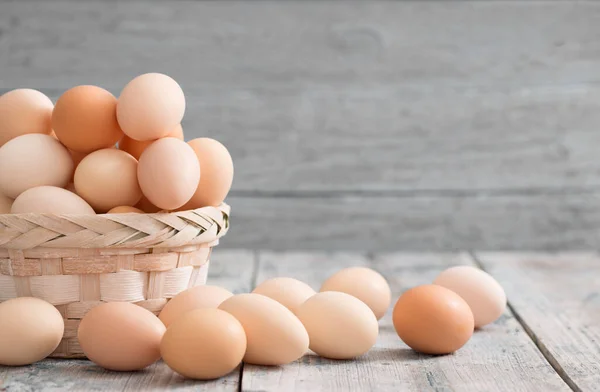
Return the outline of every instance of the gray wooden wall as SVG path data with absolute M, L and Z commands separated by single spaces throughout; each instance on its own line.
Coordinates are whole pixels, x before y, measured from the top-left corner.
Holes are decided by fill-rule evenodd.
M 39 88 L 55 99 L 63 90 L 78 84 L 98 84 L 117 94 L 125 83 L 138 74 L 151 71 L 168 73 L 181 83 L 189 103 L 183 125 L 188 139 L 205 135 L 222 141 L 233 154 L 236 170 L 233 190 L 228 200 L 233 209 L 232 230 L 221 245 L 232 248 L 404 250 L 491 249 L 567 249 L 598 248 L 600 239 L 600 3 L 564 1 L 455 2 L 443 1 L 128 1 L 8 1 L 0 0 L 0 91 L 20 87 Z

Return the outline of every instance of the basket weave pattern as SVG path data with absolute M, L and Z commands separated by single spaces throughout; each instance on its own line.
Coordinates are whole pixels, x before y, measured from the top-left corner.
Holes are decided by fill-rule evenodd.
M 217 208 L 209 207 L 190 211 L 150 214 L 122 214 L 79 216 L 62 216 L 39 214 L 0 215 L 0 302 L 20 296 L 35 296 L 56 306 L 65 319 L 65 333 L 61 343 L 52 357 L 84 357 L 77 341 L 77 330 L 80 320 L 91 308 L 104 302 L 125 301 L 137 304 L 157 314 L 169 299 L 186 289 L 206 282 L 211 249 L 228 230 L 229 207 L 224 204 Z

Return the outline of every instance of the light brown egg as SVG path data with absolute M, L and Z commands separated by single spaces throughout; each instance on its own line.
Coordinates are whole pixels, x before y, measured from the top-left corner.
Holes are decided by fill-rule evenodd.
M 350 267 L 342 270 L 333 275 L 324 282 L 320 290 L 321 292 L 330 291 L 335 291 L 344 292 L 358 298 L 370 307 L 377 319 L 381 319 L 387 311 L 391 302 L 391 290 L 385 278 L 377 272 L 369 268 L 363 267 Z
M 116 111 L 117 99 L 108 91 L 96 86 L 83 85 L 68 89 L 57 101 L 52 116 L 52 127 L 58 138 L 68 149 L 79 152 L 88 153 L 101 149 L 113 147 L 124 135 L 120 128 L 116 118 Z
M 153 143 L 143 152 L 138 165 L 138 181 L 143 193 L 153 205 L 165 210 L 174 210 L 185 204 L 192 196 L 197 188 L 201 173 L 199 164 L 195 154 L 191 147 L 181 140 L 174 138 L 162 138 Z
M 131 206 L 136 204 L 141 199 L 142 195 L 137 176 L 138 163 L 136 159 L 127 153 L 116 149 L 109 148 L 93 152 L 86 156 L 80 163 L 75 171 L 74 182 L 77 193 L 93 207 L 98 213 L 104 213 L 115 207 L 126 205 Z
M 0 193 L 0 214 L 9 214 L 10 212 L 13 201 L 13 199 L 7 197 Z
M 457 294 L 452 291 L 437 285 L 421 285 L 406 291 L 398 300 L 393 310 L 393 323 L 399 337 L 412 349 L 421 353 L 438 355 L 451 353 L 461 348 L 472 336 L 474 328 L 474 322 L 473 315 L 467 303 Z
M 152 204 L 144 195 L 141 199 L 134 207 L 139 209 L 146 213 L 156 213 L 161 211 L 161 209 Z
M 27 189 L 44 185 L 62 187 L 66 186 L 73 173 L 73 162 L 68 151 L 60 142 L 48 135 L 40 134 L 26 134 L 13 139 L 0 147 L 0 192 L 9 197 L 15 198 Z
M 148 140 L 154 140 L 164 137 L 175 128 L 177 124 L 180 124 L 185 112 L 185 99 L 183 91 L 177 82 L 167 75 L 156 73 L 148 73 L 139 76 L 130 81 L 124 88 L 119 96 L 117 108 L 117 116 L 119 124 L 127 136 L 135 140 L 143 141 Z
M 188 142 L 194 151 L 196 155 L 200 165 L 202 173 L 197 189 L 192 197 L 180 210 L 189 210 L 209 206 L 218 206 L 224 201 L 231 187 L 234 173 L 233 161 L 227 149 L 219 142 L 213 139 L 207 138 L 198 138 Z
M 0 303 L 0 365 L 15 366 L 27 365 L 43 359 L 52 353 L 58 346 L 63 336 L 64 328 L 63 318 L 59 311 L 49 303 L 37 298 L 25 297 L 20 297 Z
M 278 277 L 276 278 L 268 279 L 257 286 L 252 292 L 258 294 L 264 295 L 273 299 L 280 303 L 294 313 L 296 312 L 297 308 L 309 298 L 317 293 L 307 284 L 296 279 L 285 277 Z
M 38 213 L 61 214 L 94 215 L 95 213 L 92 207 L 84 200 L 76 194 L 62 188 L 47 186 L 42 186 L 29 189 L 17 197 L 14 201 L 11 208 L 11 213 L 15 214 L 24 213 Z
M 238 294 L 224 301 L 218 308 L 233 315 L 243 325 L 247 339 L 247 349 L 243 360 L 247 363 L 259 365 L 283 365 L 297 360 L 307 352 L 309 343 L 309 337 L 306 330 L 298 318 L 285 307 L 273 299 L 257 294 Z
M 208 285 L 202 285 L 193 287 L 180 293 L 169 301 L 162 310 L 159 317 L 167 328 L 175 321 L 187 312 L 198 309 L 209 308 L 217 308 L 225 300 L 233 296 L 231 292 L 221 287 Z
M 219 378 L 233 371 L 241 362 L 246 350 L 247 342 L 244 329 L 238 320 L 227 312 L 217 309 L 206 308 L 194 310 L 187 313 L 177 320 L 167 329 L 160 346 L 163 359 L 171 369 L 188 378 L 204 380 Z
M 379 330 L 378 322 L 370 308 L 361 301 L 351 295 L 340 292 L 323 292 L 315 295 L 310 298 L 297 309 L 296 314 L 306 328 L 310 337 L 310 349 L 321 356 L 334 359 L 349 359 L 357 357 L 367 352 L 376 342 Z
M 495 321 L 502 315 L 506 308 L 507 301 L 505 292 L 498 282 L 490 275 L 481 269 L 470 266 L 455 266 L 444 271 L 437 277 L 433 283 L 447 288 L 461 296 L 467 303 L 471 309 L 474 317 L 474 323 L 476 328 L 482 327 Z
M 132 213 L 143 213 L 145 212 L 137 208 L 129 206 L 117 206 L 108 211 L 107 213 L 111 214 Z
M 127 136 L 124 136 L 119 143 L 119 149 L 127 152 L 137 159 L 139 160 L 140 156 L 147 147 L 156 140 L 143 141 L 139 141 L 132 139 Z M 178 124 L 173 131 L 169 132 L 165 137 L 171 137 L 179 139 L 184 141 L 184 136 L 182 128 L 180 124 Z
M 10 140 L 25 134 L 38 133 L 47 135 L 51 133 L 51 116 L 54 105 L 48 97 L 39 91 L 30 89 L 17 89 L 8 92 L 0 96 L 0 147 Z
M 88 312 L 81 321 L 78 330 L 78 339 L 83 352 L 90 360 L 98 365 L 107 369 L 121 371 L 129 371 L 140 370 L 156 362 L 160 357 L 160 343 L 165 331 L 163 323 L 151 312 L 139 306 L 126 302 L 110 302 L 95 307 Z

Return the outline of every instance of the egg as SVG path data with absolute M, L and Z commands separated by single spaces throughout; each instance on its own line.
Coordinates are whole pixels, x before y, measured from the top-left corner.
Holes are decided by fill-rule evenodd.
M 179 124 L 183 118 L 185 110 L 185 99 L 183 91 L 177 82 L 167 75 L 156 73 L 148 73 L 139 76 L 130 81 L 124 88 L 119 97 L 117 107 L 117 119 L 124 132 L 129 138 L 140 141 L 154 140 L 164 137 Z
M 61 95 L 57 101 L 52 116 L 52 127 L 58 138 L 68 149 L 83 153 L 89 153 L 97 150 L 114 146 L 123 136 L 116 117 L 116 110 L 117 100 L 108 90 L 95 86 L 84 85 L 71 88 Z
M 13 201 L 12 199 L 7 197 L 0 193 L 0 214 L 9 214 L 10 212 Z
M 95 211 L 87 202 L 77 195 L 65 189 L 56 187 L 46 186 L 42 186 L 29 189 L 17 197 L 14 201 L 11 208 L 11 213 L 15 214 L 26 213 L 40 213 L 57 214 L 94 215 Z
M 0 147 L 10 140 L 22 135 L 34 133 L 48 135 L 52 132 L 51 125 L 51 116 L 54 105 L 48 97 L 39 91 L 31 89 L 16 89 L 8 92 L 0 96 Z
M 27 297 L 19 297 L 0 303 L 0 365 L 15 366 L 28 365 L 43 359 L 52 353 L 58 346 L 63 336 L 64 330 L 64 323 L 63 318 L 59 311 L 49 303 L 37 298 Z
M 141 199 L 142 195 L 137 176 L 138 163 L 136 159 L 126 152 L 110 148 L 93 152 L 86 156 L 80 163 L 75 172 L 74 183 L 77 193 L 93 207 L 96 211 L 104 213 L 115 207 L 126 205 L 133 206 Z
M 143 193 L 153 205 L 165 210 L 174 210 L 184 205 L 192 196 L 196 190 L 201 175 L 199 162 L 192 148 L 184 142 L 175 138 L 162 138 L 153 143 L 145 150 L 140 158 L 138 168 L 138 176 L 139 184 Z
M 143 213 L 145 212 L 137 208 L 128 206 L 117 206 L 108 211 L 107 213 L 111 214 L 132 213 Z
M 141 210 L 146 213 L 156 213 L 160 211 L 161 211 L 161 209 L 152 204 L 144 195 L 141 199 L 134 207 Z
M 168 327 L 175 321 L 187 312 L 197 309 L 210 308 L 217 308 L 225 300 L 233 296 L 231 292 L 221 287 L 208 285 L 202 285 L 190 288 L 180 293 L 170 300 L 164 307 L 159 315 L 160 320 Z
M 241 362 L 247 348 L 247 341 L 244 329 L 238 320 L 230 314 L 222 310 L 211 308 L 199 309 L 187 313 L 173 323 L 167 330 L 161 342 L 160 349 L 164 362 L 173 370 L 187 378 L 205 380 L 219 378 L 233 371 Z
M 232 314 L 243 326 L 247 339 L 247 349 L 243 359 L 246 363 L 258 365 L 283 365 L 297 360 L 307 352 L 309 343 L 309 337 L 306 330 L 298 318 L 284 306 L 272 299 L 262 295 L 249 293 L 236 295 L 224 301 L 218 308 Z
M 393 310 L 393 323 L 398 336 L 412 349 L 421 353 L 438 355 L 451 353 L 461 348 L 472 336 L 474 328 L 474 322 L 473 315 L 467 303 L 457 294 L 452 291 L 437 285 L 421 285 L 406 291 L 397 301 Z
M 310 349 L 322 357 L 334 359 L 350 359 L 365 354 L 376 342 L 379 331 L 378 322 L 370 308 L 360 300 L 346 293 L 332 291 L 315 294 L 305 302 L 297 309 L 296 313 L 308 332 L 310 339 Z
M 433 283 L 447 288 L 461 296 L 467 303 L 470 307 L 474 317 L 474 324 L 476 328 L 482 327 L 495 321 L 503 314 L 506 308 L 507 301 L 505 292 L 501 286 L 492 276 L 478 268 L 470 266 L 455 266 L 444 271 L 435 279 Z
M 135 158 L 139 160 L 140 156 L 147 147 L 156 140 L 139 141 L 129 138 L 128 136 L 124 136 L 119 143 L 119 149 L 124 151 L 130 154 Z M 165 137 L 171 137 L 179 139 L 184 141 L 184 136 L 182 128 L 180 124 L 178 124 L 173 131 L 169 132 Z
M 0 192 L 11 198 L 15 198 L 28 189 L 44 185 L 62 187 L 66 186 L 73 173 L 73 162 L 68 151 L 60 142 L 48 135 L 40 134 L 27 134 L 15 138 L 4 144 L 0 149 Z
M 350 267 L 342 270 L 333 275 L 324 282 L 319 292 L 336 291 L 347 293 L 359 299 L 367 305 L 373 312 L 377 319 L 381 319 L 385 314 L 391 303 L 391 290 L 385 278 L 379 273 L 370 268 L 362 267 Z
M 295 313 L 299 306 L 316 293 L 309 285 L 296 279 L 284 277 L 278 277 L 276 278 L 268 279 L 257 286 L 253 291 L 253 293 L 260 294 L 271 298 L 282 304 L 291 311 Z
M 129 371 L 140 370 L 156 362 L 160 357 L 160 343 L 166 329 L 162 322 L 151 312 L 139 306 L 126 302 L 108 302 L 93 308 L 82 318 L 77 334 L 80 345 L 85 355 L 93 362 L 106 369 L 121 371 Z
M 219 206 L 225 199 L 232 185 L 234 170 L 232 159 L 227 149 L 219 142 L 213 139 L 207 138 L 198 138 L 187 143 L 195 152 L 201 168 L 202 174 L 196 190 L 191 198 L 180 210 L 189 210 L 209 206 Z

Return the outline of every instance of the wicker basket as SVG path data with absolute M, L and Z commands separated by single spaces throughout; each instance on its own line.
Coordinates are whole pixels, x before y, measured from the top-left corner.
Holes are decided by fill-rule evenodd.
M 77 341 L 77 329 L 81 318 L 93 307 L 104 302 L 123 301 L 135 303 L 157 314 L 169 299 L 187 288 L 205 283 L 207 274 L 211 249 L 229 229 L 229 206 L 224 204 L 217 208 L 210 207 L 180 212 L 148 214 L 120 214 L 81 216 L 33 214 L 0 215 L 0 302 L 20 296 L 33 296 L 43 299 L 56 306 L 65 319 L 65 330 L 62 342 L 51 356 L 66 358 L 85 357 Z

